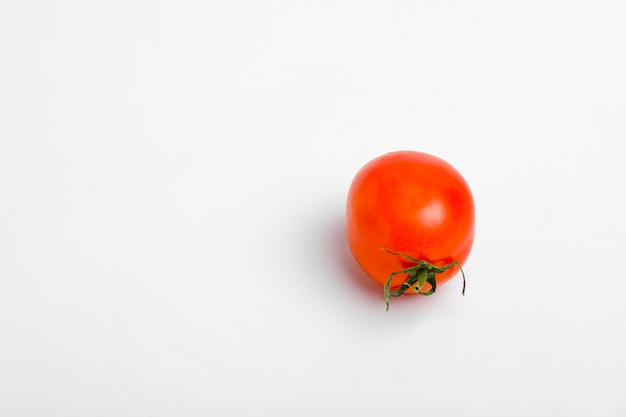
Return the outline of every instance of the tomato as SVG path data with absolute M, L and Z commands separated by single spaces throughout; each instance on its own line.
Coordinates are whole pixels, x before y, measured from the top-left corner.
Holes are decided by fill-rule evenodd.
M 355 176 L 348 192 L 346 216 L 346 229 L 347 239 L 351 252 L 362 269 L 375 281 L 383 286 L 385 298 L 389 309 L 389 298 L 409 293 L 433 294 L 437 285 L 445 283 L 458 273 L 470 254 L 474 238 L 475 213 L 473 196 L 467 183 L 458 171 L 446 161 L 431 155 L 415 151 L 399 151 L 383 155 L 367 163 Z M 465 289 L 465 277 L 463 273 L 463 294 Z

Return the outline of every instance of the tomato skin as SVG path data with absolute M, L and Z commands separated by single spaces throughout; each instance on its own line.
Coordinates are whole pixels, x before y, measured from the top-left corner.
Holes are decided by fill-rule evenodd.
M 346 230 L 348 243 L 353 256 L 361 267 L 373 280 L 383 285 L 391 273 L 415 265 L 405 258 L 384 252 L 382 248 L 408 255 L 419 260 L 424 260 L 440 267 L 454 261 L 463 266 L 472 248 L 474 237 L 475 207 L 472 194 L 465 180 L 457 170 L 444 160 L 428 154 L 415 151 L 399 151 L 383 155 L 367 163 L 355 176 L 348 192 L 346 215 Z M 437 285 L 444 284 L 460 271 L 456 266 L 436 276 Z M 394 277 L 391 283 L 391 290 L 398 288 L 407 276 L 401 274 Z

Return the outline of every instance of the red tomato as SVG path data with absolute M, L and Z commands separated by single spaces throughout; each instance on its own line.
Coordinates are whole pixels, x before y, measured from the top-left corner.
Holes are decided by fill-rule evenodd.
M 466 182 L 456 169 L 440 158 L 416 151 L 399 151 L 380 156 L 367 164 L 356 174 L 349 190 L 347 202 L 347 240 L 352 253 L 361 268 L 374 280 L 383 286 L 388 309 L 390 297 L 396 297 L 406 293 L 433 294 L 437 286 L 449 280 L 460 271 L 468 257 L 473 243 L 475 214 L 472 194 Z M 465 288 L 465 278 L 463 273 L 463 293 Z

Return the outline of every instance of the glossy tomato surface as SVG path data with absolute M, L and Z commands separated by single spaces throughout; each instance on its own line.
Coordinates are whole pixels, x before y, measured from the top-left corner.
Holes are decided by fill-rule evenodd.
M 356 175 L 350 187 L 347 200 L 346 223 L 348 244 L 353 255 L 360 266 L 372 278 L 383 286 L 390 274 L 416 264 L 405 257 L 384 252 L 382 248 L 407 255 L 418 260 L 423 260 L 440 267 L 453 262 L 463 265 L 467 259 L 473 245 L 475 212 L 473 197 L 467 183 L 458 171 L 447 162 L 435 156 L 415 151 L 399 151 L 383 155 L 366 164 Z M 436 276 L 437 285 L 444 283 L 459 272 L 459 267 L 455 266 Z M 392 279 L 390 289 L 397 289 L 404 281 L 407 275 L 399 274 Z

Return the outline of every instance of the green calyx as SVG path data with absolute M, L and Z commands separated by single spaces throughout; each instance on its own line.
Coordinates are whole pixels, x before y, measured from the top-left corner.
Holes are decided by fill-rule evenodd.
M 438 267 L 426 261 L 416 259 L 406 254 L 395 252 L 381 247 L 381 250 L 393 255 L 400 256 L 409 260 L 415 263 L 413 266 L 391 273 L 384 285 L 384 295 L 386 303 L 386 309 L 389 310 L 390 298 L 402 296 L 407 290 L 412 289 L 419 294 L 427 296 L 436 292 L 436 274 L 444 272 L 454 266 L 458 266 L 462 274 L 463 280 L 462 296 L 465 292 L 466 282 L 463 270 L 458 262 L 454 261 L 442 267 Z M 395 275 L 406 274 L 407 276 L 405 280 L 399 288 L 393 291 L 390 290 L 391 282 Z M 432 287 L 426 291 L 421 290 L 427 282 Z

